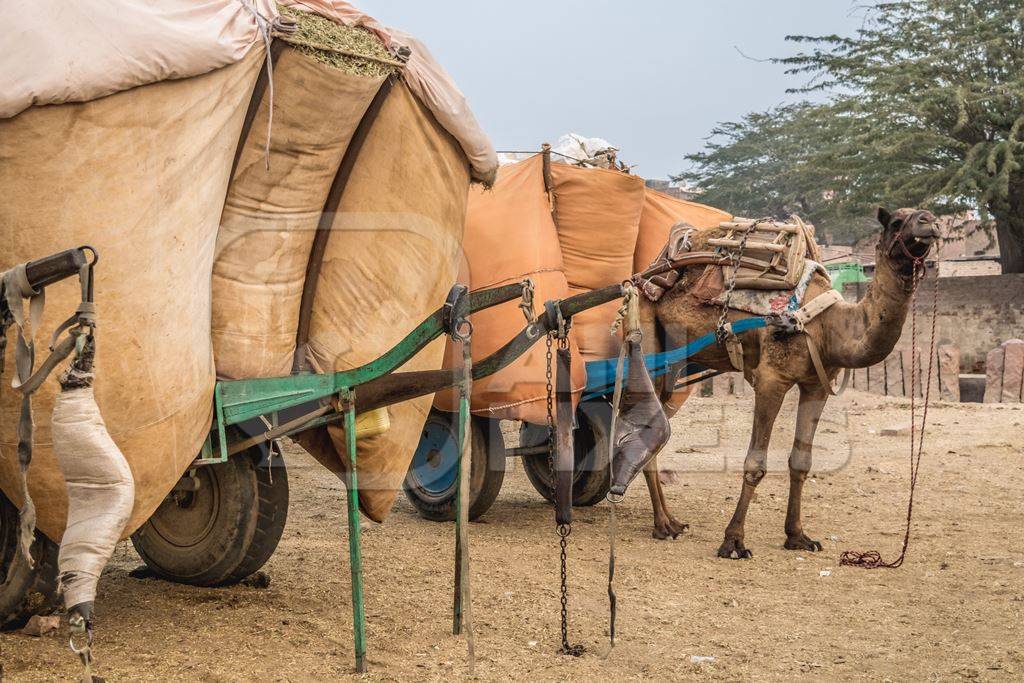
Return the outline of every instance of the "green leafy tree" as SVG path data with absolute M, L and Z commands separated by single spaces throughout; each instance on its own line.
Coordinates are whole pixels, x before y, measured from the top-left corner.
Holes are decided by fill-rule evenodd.
M 718 127 L 704 152 L 688 157 L 695 167 L 683 176 L 705 188 L 707 201 L 752 214 L 800 210 L 829 230 L 839 226 L 858 227 L 849 218 L 867 215 L 874 204 L 924 206 L 945 214 L 976 208 L 986 222 L 994 218 L 1004 272 L 1024 272 L 1024 2 L 1017 0 L 909 0 L 877 3 L 868 8 L 863 27 L 852 38 L 792 36 L 788 39 L 811 46 L 807 52 L 777 61 L 789 67 L 788 73 L 804 77 L 805 85 L 790 92 L 826 94 L 825 103 L 796 105 L 746 117 L 742 122 Z M 772 178 L 780 184 L 771 192 L 764 185 Z

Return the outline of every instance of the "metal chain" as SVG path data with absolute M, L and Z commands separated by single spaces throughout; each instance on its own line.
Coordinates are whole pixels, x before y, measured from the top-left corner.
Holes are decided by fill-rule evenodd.
M 732 269 L 721 311 L 716 328 L 716 340 L 720 346 L 724 344 L 728 335 L 725 329 L 729 307 L 736 284 L 738 270 L 743 256 L 749 235 L 754 231 L 756 227 L 768 219 L 757 219 L 748 225 L 741 238 L 738 249 L 731 253 L 732 261 Z
M 581 656 L 585 650 L 582 645 L 570 645 L 568 639 L 568 588 L 567 565 L 567 540 L 571 532 L 571 525 L 560 524 L 555 527 L 559 537 L 560 557 L 560 626 L 561 644 L 560 653 L 576 657 Z M 556 332 L 549 332 L 546 338 L 546 367 L 545 372 L 546 386 L 548 448 L 548 460 L 552 502 L 555 501 L 556 476 L 554 463 L 555 451 L 554 394 L 552 378 L 553 342 Z M 563 349 L 568 348 L 568 336 L 564 334 L 558 337 L 558 348 Z
M 80 614 L 74 613 L 69 619 L 69 627 L 70 631 L 69 644 L 71 651 L 78 656 L 81 664 L 80 682 L 85 683 L 93 683 L 96 679 L 92 674 L 92 661 L 93 632 L 90 622 L 86 621 Z M 85 635 L 85 644 L 81 648 L 75 645 L 75 635 Z
M 553 333 L 549 332 L 546 336 L 546 368 L 545 372 L 546 384 L 547 435 L 549 471 L 551 475 L 551 487 L 552 500 L 554 500 L 555 485 L 554 480 L 554 416 L 552 372 L 552 359 Z

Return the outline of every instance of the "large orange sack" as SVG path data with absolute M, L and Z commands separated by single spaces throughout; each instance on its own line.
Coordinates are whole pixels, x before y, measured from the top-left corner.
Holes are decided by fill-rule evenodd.
M 644 182 L 642 178 L 617 171 L 598 168 L 584 168 L 558 163 L 552 165 L 558 235 L 571 295 L 623 282 L 632 275 L 635 250 L 644 198 Z M 575 316 L 573 323 L 582 356 L 586 361 L 609 358 L 617 355 L 622 338 L 610 332 L 620 304 L 616 302 L 610 302 Z
M 0 123 L 0 181 L 6 193 L 0 208 L 0 270 L 72 247 L 89 243 L 99 251 L 95 287 L 99 323 L 95 392 L 108 431 L 128 461 L 135 484 L 135 503 L 123 535 L 132 533 L 150 516 L 198 454 L 210 428 L 215 377 L 210 340 L 210 280 L 219 219 L 246 107 L 264 57 L 260 46 L 241 61 L 200 76 L 145 85 L 84 103 L 32 107 Z M 65 482 L 53 452 L 50 418 L 59 388 L 55 371 L 34 396 L 36 426 L 34 456 L 29 472 L 30 492 L 37 506 L 37 526 L 55 542 L 62 537 L 66 522 L 67 500 Z M 0 485 L 13 502 L 21 504 L 16 448 L 20 396 L 9 387 L 13 354 L 8 354 L 0 398 Z M 37 338 L 42 349 L 48 336 L 80 303 L 78 283 L 69 280 L 48 288 L 46 313 Z
M 543 176 L 543 158 L 538 155 L 523 161 L 501 167 L 493 190 L 475 188 L 471 191 L 467 213 L 464 247 L 471 290 L 476 290 L 518 283 L 529 277 L 535 285 L 534 312 L 541 315 L 544 301 L 567 298 L 568 292 L 561 252 Z M 474 413 L 497 419 L 510 419 L 538 423 L 546 422 L 545 346 L 542 339 L 503 370 L 491 376 L 474 381 L 471 408 Z M 491 355 L 522 330 L 526 320 L 516 300 L 473 314 L 472 356 L 475 362 Z M 585 384 L 585 369 L 573 336 L 569 344 L 573 353 L 572 384 L 577 399 Z M 437 394 L 435 404 L 439 409 L 454 412 L 457 408 L 456 391 L 448 390 Z M 449 343 L 446 355 L 446 368 L 461 363 L 461 350 L 457 344 Z
M 269 89 L 263 89 L 254 118 L 241 145 L 239 161 L 227 195 L 219 233 L 213 279 L 213 341 L 218 377 L 229 379 L 287 376 L 292 371 L 303 286 L 314 236 L 328 194 L 354 132 L 383 81 L 383 77 L 370 78 L 348 73 L 285 46 L 274 62 L 273 125 L 268 156 L 265 149 L 270 99 Z
M 678 199 L 649 188 L 645 188 L 642 212 L 640 216 L 633 266 L 634 272 L 640 272 L 648 267 L 666 245 L 671 227 L 679 221 L 683 221 L 698 229 L 717 227 L 722 222 L 732 220 L 732 215 L 719 209 L 694 202 Z
M 468 160 L 457 142 L 400 80 L 387 96 L 361 150 L 331 226 L 313 306 L 307 360 L 318 373 L 352 369 L 378 357 L 395 344 L 443 303 L 458 274 L 470 176 Z M 403 482 L 434 396 L 430 395 L 387 407 L 391 429 L 358 442 L 359 503 L 365 515 L 378 522 L 386 517 Z M 345 434 L 340 425 L 305 433 L 298 441 L 332 471 L 342 472 L 347 462 Z M 401 370 L 432 370 L 441 367 L 445 342 L 437 340 L 410 360 Z

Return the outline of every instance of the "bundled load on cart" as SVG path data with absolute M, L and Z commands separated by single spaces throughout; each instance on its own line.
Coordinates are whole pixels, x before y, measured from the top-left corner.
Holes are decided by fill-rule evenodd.
M 699 229 L 715 227 L 733 218 L 726 212 L 654 190 L 617 159 L 617 150 L 603 140 L 570 135 L 537 153 L 516 153 L 500 168 L 493 190 L 471 190 L 464 243 L 468 268 L 468 281 L 472 290 L 531 279 L 536 303 L 561 299 L 622 283 L 649 266 L 664 248 L 673 225 L 684 224 Z M 500 373 L 474 383 L 472 409 L 474 417 L 474 470 L 472 517 L 482 515 L 496 499 L 504 474 L 506 456 L 520 456 L 530 481 L 545 498 L 553 499 L 548 446 L 550 349 L 539 343 Z M 606 362 L 618 355 L 622 345 L 621 328 L 613 329 L 621 303 L 615 300 L 575 315 L 565 342 L 573 357 L 572 392 L 576 409 L 575 460 L 573 500 L 576 505 L 592 505 L 603 499 L 609 489 L 608 445 L 613 372 L 607 372 Z M 455 408 L 453 392 L 439 392 L 406 481 L 406 494 L 424 516 L 434 519 L 451 518 L 454 495 L 449 411 Z M 523 323 L 523 313 L 512 303 L 489 309 L 471 317 L 476 332 L 473 355 L 485 356 L 500 347 L 509 332 Z M 503 419 L 521 421 L 519 445 L 505 444 L 498 422 Z M 662 398 L 670 414 L 679 408 L 690 390 L 684 386 L 676 393 L 674 381 Z M 651 334 L 646 351 L 657 350 Z M 454 363 L 455 348 L 451 348 L 447 362 Z
M 275 466 L 270 437 L 302 430 L 301 442 L 331 470 L 345 473 L 346 430 L 338 428 L 340 386 L 318 394 L 307 379 L 362 367 L 400 342 L 443 303 L 457 278 L 468 186 L 493 181 L 497 158 L 457 88 L 419 40 L 378 23 L 342 0 L 275 3 L 226 0 L 196 6 L 184 0 L 163 0 L 138 6 L 76 8 L 50 1 L 16 10 L 8 18 L 25 43 L 0 57 L 0 173 L 9 195 L 0 212 L 0 272 L 7 273 L 3 327 L 17 329 L 0 386 L 0 557 L 5 581 L 0 589 L 0 621 L 16 620 L 54 594 L 58 541 L 62 573 L 77 569 L 94 584 L 116 540 L 130 535 L 146 564 L 165 578 L 210 586 L 238 581 L 267 561 L 283 530 L 287 506 L 286 470 Z M 362 412 L 353 434 L 359 436 L 360 505 L 370 518 L 383 520 L 406 471 L 433 391 L 393 405 L 386 402 Z M 108 511 L 83 492 L 62 454 L 81 445 L 62 446 L 57 421 L 69 373 L 42 361 L 50 332 L 74 333 L 69 356 L 95 374 L 95 400 L 70 418 L 90 423 L 100 444 L 96 484 L 112 491 Z M 410 370 L 440 369 L 444 342 L 434 341 L 391 356 Z M 20 522 L 38 528 L 30 558 L 19 550 Z M 25 406 L 31 406 L 34 432 L 25 440 Z M 289 431 L 287 409 L 305 417 Z M 35 520 L 25 515 L 34 500 Z

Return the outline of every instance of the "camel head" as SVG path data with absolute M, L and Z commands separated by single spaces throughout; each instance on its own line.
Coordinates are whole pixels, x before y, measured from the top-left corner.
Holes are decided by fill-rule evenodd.
M 906 278 L 913 275 L 915 261 L 919 261 L 926 257 L 934 243 L 940 235 L 936 218 L 930 211 L 910 208 L 903 208 L 890 212 L 881 207 L 877 211 L 877 218 L 883 229 L 879 242 L 878 251 L 879 260 L 889 261 L 898 273 Z

